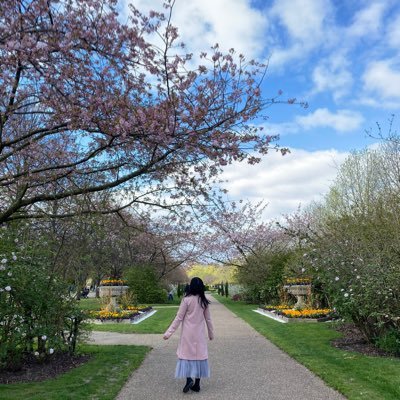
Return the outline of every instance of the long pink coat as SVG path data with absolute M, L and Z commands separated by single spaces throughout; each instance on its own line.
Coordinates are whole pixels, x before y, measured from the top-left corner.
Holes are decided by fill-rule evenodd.
M 192 296 L 182 298 L 182 300 L 177 315 L 165 333 L 163 338 L 167 339 L 174 333 L 182 322 L 182 327 L 180 339 L 177 351 L 177 355 L 179 359 L 192 360 L 204 360 L 208 359 L 208 354 L 207 341 L 205 327 L 207 327 L 209 340 L 214 338 L 213 328 L 209 308 L 203 309 L 200 304 L 198 295 Z

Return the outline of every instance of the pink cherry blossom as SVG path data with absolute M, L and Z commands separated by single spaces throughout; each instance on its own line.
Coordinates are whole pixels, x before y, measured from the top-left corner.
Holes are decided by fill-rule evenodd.
M 76 212 L 68 199 L 79 198 L 86 204 L 86 212 L 94 211 L 91 200 L 95 194 L 120 188 L 152 192 L 157 185 L 158 198 L 153 201 L 161 206 L 163 196 L 194 196 L 208 191 L 223 166 L 235 160 L 259 162 L 253 151 L 266 154 L 277 137 L 261 134 L 257 128 L 249 126 L 249 121 L 261 115 L 263 109 L 277 100 L 262 98 L 259 87 L 267 66 L 235 55 L 233 50 L 224 55 L 215 44 L 209 54 L 202 52 L 202 66 L 191 68 L 188 64 L 191 54 L 179 55 L 175 53 L 180 30 L 171 25 L 168 18 L 173 2 L 166 2 L 165 15 L 155 10 L 146 16 L 132 5 L 128 25 L 120 22 L 116 0 L 47 1 L 9 0 L 2 3 L 0 10 L 0 55 L 0 193 L 2 200 L 0 223 L 15 219 L 49 216 L 56 217 L 71 215 Z M 155 46 L 147 39 L 156 32 L 163 41 L 163 46 Z M 184 171 L 196 168 L 196 189 Z

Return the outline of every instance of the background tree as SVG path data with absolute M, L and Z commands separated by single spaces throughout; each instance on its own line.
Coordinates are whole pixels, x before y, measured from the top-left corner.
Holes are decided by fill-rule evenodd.
M 231 282 L 236 282 L 235 280 L 236 268 L 232 266 L 226 265 L 222 265 L 212 264 L 208 265 L 198 264 L 194 264 L 185 270 L 189 278 L 200 277 L 206 285 L 214 285 L 218 284 L 222 281 L 228 280 Z
M 287 249 L 282 248 L 277 242 L 275 247 L 273 247 L 267 251 L 261 251 L 255 255 L 249 256 L 245 263 L 238 269 L 237 276 L 238 281 L 244 286 L 246 299 L 254 303 L 263 304 L 279 304 L 281 300 L 281 291 L 284 281 L 286 263 L 288 262 L 291 252 Z
M 202 253 L 204 258 L 218 263 L 240 267 L 250 255 L 254 256 L 263 249 L 269 247 L 272 235 L 278 235 L 282 236 L 281 232 L 275 229 L 273 223 L 264 221 L 263 215 L 266 205 L 263 201 L 254 205 L 250 202 L 242 202 L 230 201 L 221 196 L 213 196 L 208 203 L 200 203 L 196 204 L 194 211 L 199 223 L 195 226 L 201 233 L 202 240 L 200 244 Z
M 285 264 L 289 257 L 291 241 L 273 221 L 264 221 L 263 212 L 266 206 L 263 202 L 254 205 L 249 202 L 229 202 L 220 196 L 211 200 L 211 205 L 200 205 L 197 214 L 202 226 L 205 230 L 203 242 L 203 253 L 213 260 L 220 263 L 237 267 L 235 277 L 239 284 L 244 286 L 247 299 L 256 303 L 271 302 L 279 302 L 279 288 L 283 282 Z
M 150 267 L 142 265 L 130 268 L 126 272 L 124 276 L 129 287 L 129 290 L 137 300 L 138 304 L 146 304 L 165 303 L 167 300 L 167 291 L 161 285 L 155 274 L 154 270 Z

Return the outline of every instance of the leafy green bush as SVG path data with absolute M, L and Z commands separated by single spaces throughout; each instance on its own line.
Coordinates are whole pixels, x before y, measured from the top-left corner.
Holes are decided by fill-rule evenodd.
M 49 272 L 49 258 L 45 248 L 42 244 L 23 241 L 17 241 L 18 229 L 2 228 L 0 246 L 0 368 L 12 370 L 18 370 L 26 353 L 33 352 L 38 359 L 43 361 L 56 351 L 75 351 L 76 341 L 83 331 L 81 326 L 85 315 L 78 308 L 74 299 L 69 296 L 66 284 L 58 279 Z
M 138 304 L 137 295 L 133 294 L 133 292 L 131 291 L 129 291 L 118 297 L 117 301 L 119 305 L 122 309 L 126 309 L 130 306 L 137 306 Z M 108 300 L 108 302 L 107 305 L 109 302 Z
M 136 296 L 138 303 L 143 304 L 165 303 L 167 300 L 167 291 L 161 287 L 160 283 L 155 274 L 154 270 L 149 266 L 134 266 L 126 271 L 125 278 L 129 287 L 129 292 Z
M 244 286 L 244 298 L 246 301 L 263 304 L 269 303 L 274 304 L 280 303 L 280 292 L 283 282 L 285 265 L 289 257 L 289 253 L 281 251 L 266 251 L 261 253 L 248 257 L 244 266 L 238 269 L 237 278 L 240 283 Z
M 375 341 L 376 346 L 389 353 L 399 356 L 400 354 L 400 331 L 393 329 L 388 330 L 383 336 L 377 338 Z

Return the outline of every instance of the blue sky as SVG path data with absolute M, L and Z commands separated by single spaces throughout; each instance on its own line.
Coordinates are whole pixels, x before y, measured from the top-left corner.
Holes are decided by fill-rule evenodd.
M 284 157 L 271 153 L 257 166 L 237 165 L 229 166 L 223 176 L 230 181 L 226 185 L 232 197 L 254 200 L 264 199 L 269 203 L 267 217 L 273 218 L 319 199 L 326 193 L 336 174 L 336 169 L 351 150 L 364 148 L 374 142 L 364 131 L 371 129 L 375 134 L 377 121 L 386 133 L 390 116 L 395 113 L 395 126 L 399 126 L 400 90 L 400 2 L 396 0 L 252 0 L 176 0 L 172 21 L 178 27 L 182 40 L 191 52 L 201 52 L 218 42 L 222 49 L 234 48 L 248 57 L 269 62 L 268 72 L 263 85 L 263 92 L 266 97 L 273 97 L 279 89 L 283 90 L 283 98 L 295 98 L 309 102 L 308 110 L 295 106 L 277 105 L 266 111 L 270 119 L 264 124 L 269 133 L 280 134 L 280 145 L 291 148 L 291 154 Z M 162 0 L 123 0 L 122 5 L 132 2 L 141 10 L 161 10 Z

